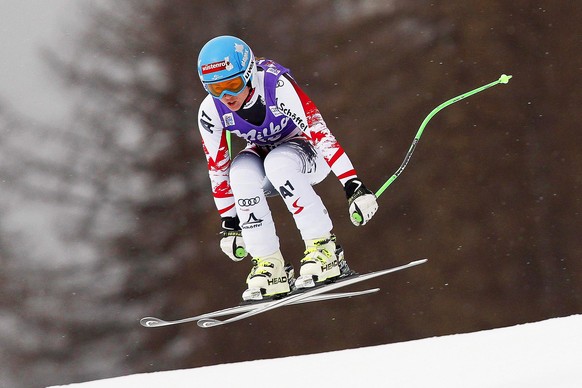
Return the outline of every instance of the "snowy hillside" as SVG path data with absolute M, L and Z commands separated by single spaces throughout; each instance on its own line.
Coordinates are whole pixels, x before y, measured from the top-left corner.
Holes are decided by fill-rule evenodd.
M 208 385 L 212 387 L 369 387 L 431 387 L 496 388 L 500 387 L 555 388 L 582 388 L 582 314 L 568 317 L 474 333 L 432 338 L 381 346 L 302 356 L 219 365 L 186 370 L 135 375 L 71 385 L 66 387 L 91 388 L 124 388 L 131 387 L 150 388 L 169 387 L 176 388 Z

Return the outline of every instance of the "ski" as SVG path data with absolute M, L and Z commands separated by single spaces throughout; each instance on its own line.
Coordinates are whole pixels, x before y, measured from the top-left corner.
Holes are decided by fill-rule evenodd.
M 334 283 L 327 284 L 305 291 L 301 293 L 293 294 L 287 297 L 264 304 L 259 307 L 241 313 L 225 320 L 221 320 L 215 319 L 219 316 L 200 318 L 197 323 L 199 327 L 208 328 L 227 324 L 245 319 L 277 308 L 299 303 L 303 300 L 311 298 L 328 292 L 337 289 L 344 287 L 377 277 L 419 265 L 427 262 L 427 259 L 421 259 L 399 266 L 383 270 L 360 275 L 356 275 Z
M 257 309 L 261 309 L 270 304 L 277 302 L 279 300 L 268 300 L 270 301 L 239 305 L 234 307 L 227 308 L 200 315 L 177 320 L 173 320 L 169 321 L 154 317 L 145 317 L 140 320 L 140 324 L 145 327 L 160 327 L 174 325 L 196 321 L 203 319 L 208 319 L 221 317 L 231 315 L 240 314 Z M 289 305 L 308 303 L 336 299 L 343 298 L 347 298 L 374 293 L 379 291 L 379 288 L 373 288 L 360 291 L 333 293 L 327 293 L 315 295 L 294 301 Z

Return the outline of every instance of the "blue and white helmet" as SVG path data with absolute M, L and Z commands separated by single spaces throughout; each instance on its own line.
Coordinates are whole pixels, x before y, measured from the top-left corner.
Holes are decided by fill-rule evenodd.
M 237 95 L 249 84 L 254 80 L 257 70 L 254 56 L 249 46 L 241 39 L 231 36 L 219 36 L 208 41 L 201 50 L 198 57 L 198 73 L 202 83 L 207 91 L 216 98 L 221 98 L 224 94 Z M 240 82 L 230 83 L 237 86 L 236 88 L 225 86 L 223 81 L 234 80 L 238 78 L 240 76 Z M 212 84 L 218 85 L 222 83 L 220 87 L 213 88 Z M 241 82 L 244 85 L 238 90 Z

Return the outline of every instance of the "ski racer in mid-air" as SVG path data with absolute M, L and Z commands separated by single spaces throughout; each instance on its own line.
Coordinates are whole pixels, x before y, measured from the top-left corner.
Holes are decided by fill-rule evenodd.
M 315 104 L 302 90 L 286 68 L 271 60 L 255 58 L 249 46 L 238 37 L 220 36 L 208 41 L 201 50 L 198 59 L 198 72 L 205 89 L 209 94 L 200 105 L 198 117 L 199 128 L 207 161 L 213 197 L 222 221 L 220 246 L 226 255 L 236 261 L 240 261 L 249 253 L 252 257 L 252 268 L 246 280 L 247 287 L 242 296 L 243 300 L 257 300 L 285 295 L 290 292 L 293 281 L 293 269 L 282 256 L 279 240 L 267 200 L 268 196 L 279 195 L 292 215 L 306 248 L 300 263 L 300 275 L 295 282 L 296 287 L 303 288 L 334 279 L 349 272 L 342 250 L 336 242 L 331 219 L 321 199 L 312 186 L 320 182 L 332 171 L 342 184 L 348 200 L 350 219 L 356 225 L 364 225 L 372 218 L 378 208 L 376 197 L 360 180 L 348 156 L 328 128 Z M 226 132 L 246 140 L 247 145 L 231 162 Z

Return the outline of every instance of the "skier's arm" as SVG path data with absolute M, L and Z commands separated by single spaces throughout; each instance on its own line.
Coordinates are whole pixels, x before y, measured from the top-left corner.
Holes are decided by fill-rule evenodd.
M 284 114 L 291 118 L 298 127 L 302 129 L 305 135 L 323 156 L 334 173 L 344 186 L 348 180 L 358 177 L 356 172 L 349 158 L 339 143 L 328 128 L 317 107 L 313 102 L 302 90 L 295 81 L 287 77 L 281 77 L 277 89 L 277 101 L 278 109 Z
M 306 136 L 323 156 L 331 169 L 343 185 L 348 201 L 350 218 L 353 224 L 358 226 L 366 224 L 377 211 L 378 207 L 375 195 L 358 179 L 357 174 L 349 158 L 339 143 L 327 127 L 318 109 L 311 99 L 306 95 L 293 79 L 289 77 L 281 77 L 277 89 L 277 106 L 280 111 L 292 119 L 297 126 L 301 128 Z
M 229 179 L 230 159 L 226 137 L 226 132 L 223 128 L 211 96 L 208 96 L 202 103 L 199 109 L 198 116 L 198 125 L 202 140 L 202 144 L 206 157 L 208 170 L 214 201 L 221 217 L 236 217 L 236 212 L 235 205 Z

